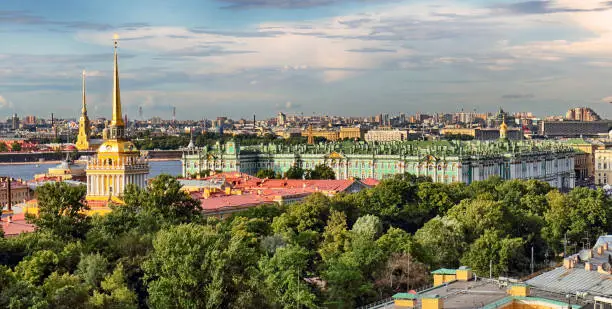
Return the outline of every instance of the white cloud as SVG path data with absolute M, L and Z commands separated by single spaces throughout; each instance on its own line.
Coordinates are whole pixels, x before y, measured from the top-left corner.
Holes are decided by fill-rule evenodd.
M 15 108 L 14 107 L 13 103 L 2 96 L 0 96 L 0 110 L 11 109 Z

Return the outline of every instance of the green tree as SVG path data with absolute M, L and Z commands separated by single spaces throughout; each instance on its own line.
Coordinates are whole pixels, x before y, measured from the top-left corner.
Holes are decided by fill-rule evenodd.
M 76 274 L 80 276 L 86 284 L 95 289 L 99 287 L 101 282 L 107 273 L 109 264 L 107 260 L 102 256 L 98 253 L 94 254 L 82 255 L 80 261 L 78 265 Z
M 48 276 L 55 270 L 59 262 L 59 257 L 53 252 L 49 250 L 41 250 L 43 251 L 38 251 L 27 257 L 15 267 L 15 273 L 17 278 L 34 285 L 40 285 L 44 280 Z
M 120 262 L 111 274 L 107 275 L 101 283 L 102 292 L 96 290 L 91 298 L 90 297 L 89 303 L 93 308 L 100 309 L 137 309 L 137 298 L 134 292 L 129 289 L 126 280 L 126 276 L 124 272 L 123 266 Z
M 6 143 L 2 142 L 0 142 L 0 152 L 6 152 L 8 151 L 8 147 L 7 147 Z
M 611 229 L 612 213 L 612 209 L 610 200 L 601 189 L 597 190 L 593 190 L 586 188 L 576 188 L 568 194 L 564 195 L 555 190 L 546 195 L 549 207 L 544 215 L 545 223 L 542 233 L 547 242 L 557 253 L 562 251 L 562 243 L 566 234 L 570 243 L 579 243 L 585 237 L 595 237 L 604 233 Z
M 465 228 L 466 236 L 466 240 L 470 242 L 474 241 L 488 229 L 496 229 L 508 234 L 512 227 L 512 222 L 514 221 L 502 202 L 478 199 L 472 199 L 464 200 L 448 212 L 448 216 L 457 220 Z
M 15 152 L 18 152 L 22 150 L 22 148 L 21 144 L 17 142 L 13 142 L 11 145 L 11 150 Z
M 273 169 L 262 169 L 257 172 L 256 175 L 257 178 L 266 179 L 273 179 L 277 178 L 277 176 Z
M 131 185 L 127 187 L 124 196 L 125 203 L 134 209 L 134 211 L 139 212 L 140 225 L 150 226 L 148 227 L 154 231 L 156 226 L 168 224 L 175 224 L 195 222 L 202 220 L 201 206 L 198 200 L 193 199 L 188 193 L 181 190 L 181 185 L 176 178 L 163 174 L 153 179 L 148 187 L 144 189 Z
M 259 263 L 266 287 L 268 298 L 268 303 L 273 304 L 278 304 L 274 308 L 319 308 L 315 303 L 316 298 L 315 294 L 311 291 L 311 286 L 306 284 L 304 280 L 307 266 L 311 257 L 309 252 L 304 248 L 290 244 L 289 246 L 278 248 L 271 258 L 264 257 Z
M 287 171 L 284 176 L 289 179 L 303 179 L 305 175 L 305 170 L 298 166 L 291 166 Z
M 85 308 L 89 298 L 89 292 L 87 286 L 82 283 L 79 277 L 65 273 L 60 275 L 58 272 L 54 272 L 47 278 L 42 286 L 43 291 L 50 308 L 67 309 L 76 309 Z
M 28 221 L 34 223 L 40 230 L 49 231 L 61 237 L 70 237 L 83 238 L 89 228 L 90 218 L 83 213 L 90 208 L 83 203 L 86 191 L 86 187 L 81 185 L 77 186 L 72 186 L 63 182 L 56 183 L 49 183 L 37 188 L 36 193 L 38 197 L 38 205 L 39 211 L 38 216 L 28 216 Z
M 242 229 L 236 229 L 233 236 L 226 232 L 221 235 L 208 226 L 203 226 L 192 224 L 174 226 L 161 230 L 157 233 L 153 242 L 153 251 L 150 258 L 143 264 L 144 278 L 147 283 L 149 296 L 149 307 L 154 308 L 243 308 L 247 306 L 262 306 L 258 286 L 258 281 L 255 251 L 255 244 L 251 243 L 252 237 Z
M 348 247 L 349 235 L 347 228 L 346 216 L 343 212 L 332 210 L 329 219 L 322 235 L 323 239 L 318 251 L 323 261 L 326 261 L 339 255 Z
M 364 237 L 370 239 L 375 239 L 379 237 L 382 231 L 382 224 L 380 220 L 377 216 L 371 215 L 366 215 L 357 219 L 357 220 L 353 226 L 351 232 L 360 236 L 360 237 Z
M 420 245 L 432 268 L 438 268 L 443 267 L 450 268 L 458 268 L 460 259 L 467 246 L 463 226 L 455 219 L 444 217 L 437 217 L 427 222 L 415 235 L 415 239 Z
M 468 250 L 461 260 L 461 264 L 470 266 L 478 276 L 488 276 L 491 267 L 492 274 L 496 277 L 502 275 L 514 274 L 519 273 L 525 270 L 526 260 L 525 252 L 523 247 L 525 242 L 520 238 L 515 238 L 503 237 L 499 231 L 491 230 L 486 230 L 483 235 L 470 245 Z
M 319 164 L 315 166 L 313 170 L 310 170 L 307 174 L 307 178 L 309 179 L 320 180 L 335 179 L 336 177 L 335 173 L 333 169 L 327 165 L 323 164 Z

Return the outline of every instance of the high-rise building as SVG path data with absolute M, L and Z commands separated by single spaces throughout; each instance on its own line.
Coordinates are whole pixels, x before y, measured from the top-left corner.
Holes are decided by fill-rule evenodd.
M 86 97 L 86 82 L 85 78 L 87 73 L 83 70 L 82 77 L 82 106 L 81 115 L 79 119 L 79 130 L 77 138 L 76 147 L 79 150 L 86 150 L 90 149 L 90 143 L 89 143 L 91 131 L 91 126 L 90 121 L 87 114 Z
M 35 125 L 37 120 L 36 116 L 30 115 L 24 117 L 24 122 L 22 122 L 26 125 Z
M 86 170 L 87 182 L 87 202 L 95 206 L 105 206 L 110 202 L 123 204 L 122 196 L 126 186 L 133 184 L 140 187 L 146 187 L 147 176 L 149 172 L 149 166 L 146 158 L 142 156 L 133 143 L 125 137 L 125 124 L 122 118 L 120 94 L 117 48 L 118 43 L 115 38 L 114 45 L 113 109 L 111 121 L 107 132 L 107 137 L 98 149 L 96 156 L 89 159 Z
M 578 108 L 570 109 L 566 114 L 566 120 L 585 121 L 597 121 L 601 120 L 601 117 L 590 108 L 584 107 L 580 107 Z
M 286 116 L 284 113 L 280 112 L 278 114 L 277 121 L 277 125 L 282 126 L 284 126 L 285 125 L 287 121 Z
M 11 122 L 11 126 L 12 130 L 15 130 L 19 128 L 19 124 L 20 122 L 18 117 L 16 113 L 12 115 Z

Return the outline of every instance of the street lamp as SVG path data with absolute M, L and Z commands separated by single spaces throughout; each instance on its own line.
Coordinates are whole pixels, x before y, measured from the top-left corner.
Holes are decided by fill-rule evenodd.
M 568 307 L 566 308 L 570 309 L 572 308 L 571 303 L 571 296 L 573 295 L 569 294 L 565 294 L 567 295 L 565 296 L 568 301 Z

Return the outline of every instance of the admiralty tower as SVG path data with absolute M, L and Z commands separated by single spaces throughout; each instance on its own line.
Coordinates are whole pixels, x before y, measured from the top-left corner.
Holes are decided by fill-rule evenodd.
M 125 125 L 122 115 L 121 106 L 118 61 L 118 39 L 115 34 L 114 43 L 114 61 L 112 107 L 112 117 L 109 125 L 104 135 L 104 140 L 97 150 L 97 154 L 88 160 L 86 169 L 87 183 L 87 192 L 86 201 L 92 206 L 105 206 L 110 202 L 117 204 L 123 204 L 122 196 L 125 189 L 130 183 L 142 188 L 146 187 L 147 177 L 149 173 L 149 165 L 147 160 L 136 147 L 125 135 Z

